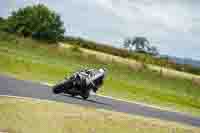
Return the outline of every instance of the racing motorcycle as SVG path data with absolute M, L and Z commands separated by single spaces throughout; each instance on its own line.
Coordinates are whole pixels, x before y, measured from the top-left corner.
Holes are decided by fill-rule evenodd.
M 100 69 L 87 69 L 81 70 L 77 72 L 75 72 L 72 76 L 68 77 L 65 78 L 65 79 L 54 86 L 53 87 L 53 93 L 58 94 L 63 93 L 71 95 L 72 97 L 76 96 L 80 96 L 84 99 L 86 99 L 90 96 L 90 92 L 92 91 L 95 93 L 97 92 L 99 88 L 103 85 L 103 81 L 105 77 L 106 71 L 106 69 L 102 68 Z

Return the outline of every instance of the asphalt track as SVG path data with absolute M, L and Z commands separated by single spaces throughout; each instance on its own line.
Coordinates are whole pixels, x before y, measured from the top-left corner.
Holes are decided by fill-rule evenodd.
M 97 108 L 102 109 L 111 110 L 132 114 L 139 115 L 147 117 L 155 118 L 186 124 L 198 127 L 200 127 L 200 117 L 196 117 L 188 115 L 189 114 L 174 112 L 168 111 L 140 104 L 127 102 L 110 98 L 93 95 L 87 100 L 84 100 L 78 97 L 73 98 L 67 95 L 61 94 L 63 95 L 54 95 L 51 90 L 49 86 L 31 82 L 32 81 L 27 81 L 19 80 L 5 76 L 0 75 L 0 95 L 18 96 L 23 97 L 37 98 L 38 99 L 51 100 L 55 101 L 68 103 L 72 104 L 76 104 L 84 106 L 88 106 Z

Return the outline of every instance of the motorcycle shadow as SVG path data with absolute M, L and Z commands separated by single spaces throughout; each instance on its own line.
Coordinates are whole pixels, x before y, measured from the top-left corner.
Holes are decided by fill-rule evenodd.
M 72 98 L 83 101 L 87 101 L 88 102 L 97 104 L 111 107 L 111 104 L 105 103 L 98 101 L 96 100 L 98 99 L 94 100 L 89 98 L 85 100 L 82 98 L 78 96 L 72 97 L 71 95 L 65 94 L 61 94 L 59 95 L 64 96 Z M 93 96 L 93 98 L 94 98 L 94 97 Z

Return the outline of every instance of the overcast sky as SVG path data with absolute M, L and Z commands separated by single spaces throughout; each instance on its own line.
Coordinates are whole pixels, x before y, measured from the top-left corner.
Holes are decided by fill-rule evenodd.
M 11 11 L 20 7 L 40 2 L 46 5 L 50 8 L 54 10 L 61 15 L 66 27 L 66 35 L 80 36 L 88 39 L 106 43 L 119 47 L 122 45 L 122 41 L 124 37 L 131 36 L 144 36 L 148 38 L 153 45 L 157 46 L 161 53 L 180 57 L 192 58 L 200 60 L 200 14 L 200 0 L 0 0 L 0 15 L 5 17 L 10 14 Z

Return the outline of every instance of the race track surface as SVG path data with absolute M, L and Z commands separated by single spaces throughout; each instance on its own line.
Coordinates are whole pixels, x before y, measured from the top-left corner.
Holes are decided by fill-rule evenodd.
M 182 113 L 166 111 L 161 109 L 143 105 L 135 103 L 125 102 L 126 101 L 115 100 L 111 98 L 101 97 L 102 96 L 93 95 L 87 100 L 82 100 L 81 98 L 77 97 L 74 98 L 67 95 L 61 94 L 63 95 L 54 95 L 51 90 L 51 87 L 50 87 L 46 85 L 42 85 L 38 83 L 34 83 L 30 81 L 16 80 L 16 79 L 1 75 L 0 78 L 0 95 L 8 95 L 13 96 L 28 97 L 47 100 L 51 100 L 55 101 L 68 103 L 72 104 L 76 104 L 84 106 L 88 106 L 102 109 L 111 110 L 132 114 L 139 115 L 147 117 L 156 118 L 164 120 L 172 121 L 176 122 L 190 125 L 200 127 L 200 116 L 199 118 Z

